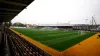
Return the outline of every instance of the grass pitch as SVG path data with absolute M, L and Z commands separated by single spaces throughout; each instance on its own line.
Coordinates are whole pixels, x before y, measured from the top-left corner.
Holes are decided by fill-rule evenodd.
M 50 47 L 59 51 L 62 51 L 80 42 L 83 40 L 84 40 L 89 37 L 93 35 L 94 34 L 96 33 L 92 32 L 85 32 L 87 33 L 82 35 L 81 32 L 77 31 L 69 30 L 71 31 L 63 30 L 43 30 L 39 29 L 27 28 L 12 28 L 15 30 L 33 39 L 40 42 L 41 43 L 46 45 Z

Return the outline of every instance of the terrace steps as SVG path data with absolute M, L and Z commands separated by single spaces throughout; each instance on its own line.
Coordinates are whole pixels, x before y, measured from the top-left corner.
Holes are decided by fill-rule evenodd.
M 22 38 L 7 28 L 6 28 L 1 31 L 0 32 L 0 55 L 3 56 L 51 56 L 51 55 L 45 52 L 36 46 L 27 41 L 23 38 Z

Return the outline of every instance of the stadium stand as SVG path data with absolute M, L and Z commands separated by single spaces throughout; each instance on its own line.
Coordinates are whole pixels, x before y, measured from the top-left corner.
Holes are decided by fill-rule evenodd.
M 22 38 L 8 29 L 9 28 L 4 28 L 6 29 L 1 30 L 3 29 L 0 29 L 0 55 L 4 56 L 8 55 L 9 56 L 49 56 L 51 55 L 47 53 L 42 50 L 29 42 L 26 40 Z
M 73 30 L 82 30 L 91 31 L 95 31 L 99 32 L 100 30 L 100 25 L 74 25 L 73 28 Z
M 36 56 L 51 56 L 49 54 L 40 49 L 34 45 L 30 43 L 24 39 L 20 37 L 11 31 L 9 29 L 8 31 L 9 35 L 8 33 L 9 39 L 9 43 L 11 43 L 10 46 L 12 48 L 12 52 L 14 52 L 13 55 L 17 55 L 28 56 L 33 56 L 31 55 Z
M 0 56 L 50 56 L 50 55 L 39 48 L 32 44 L 26 40 L 22 38 L 13 32 L 8 29 L 9 28 L 11 24 L 11 20 L 20 13 L 23 9 L 28 9 L 26 7 L 32 2 L 35 0 L 23 0 L 25 1 L 21 0 L 1 0 L 0 3 Z

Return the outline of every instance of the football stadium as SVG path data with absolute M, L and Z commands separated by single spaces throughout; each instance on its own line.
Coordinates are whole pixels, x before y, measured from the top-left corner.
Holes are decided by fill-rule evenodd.
M 0 33 L 0 56 L 100 56 L 100 24 L 96 22 L 95 16 L 92 16 L 89 25 L 87 22 L 88 19 L 84 19 L 86 20 L 85 24 L 70 24 L 70 22 L 68 23 L 57 23 L 59 22 L 52 24 L 36 24 L 22 23 L 18 22 L 12 23 L 12 20 L 23 10 L 27 9 L 27 6 L 33 2 L 35 1 L 33 0 L 4 0 L 0 1 Z M 41 2 L 40 0 L 39 2 Z

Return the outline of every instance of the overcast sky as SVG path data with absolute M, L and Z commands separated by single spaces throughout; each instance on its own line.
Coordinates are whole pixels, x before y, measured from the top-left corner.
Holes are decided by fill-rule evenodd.
M 25 9 L 12 20 L 13 24 L 15 22 L 19 22 L 29 24 L 54 24 L 58 22 L 59 23 L 68 23 L 70 21 L 71 24 L 86 24 L 86 23 L 90 24 L 90 20 L 91 20 L 93 15 L 95 15 L 94 17 L 98 25 L 99 23 L 100 25 L 100 0 L 36 0 L 30 4 L 27 8 L 28 9 Z M 89 19 L 87 21 L 87 23 L 85 19 Z

